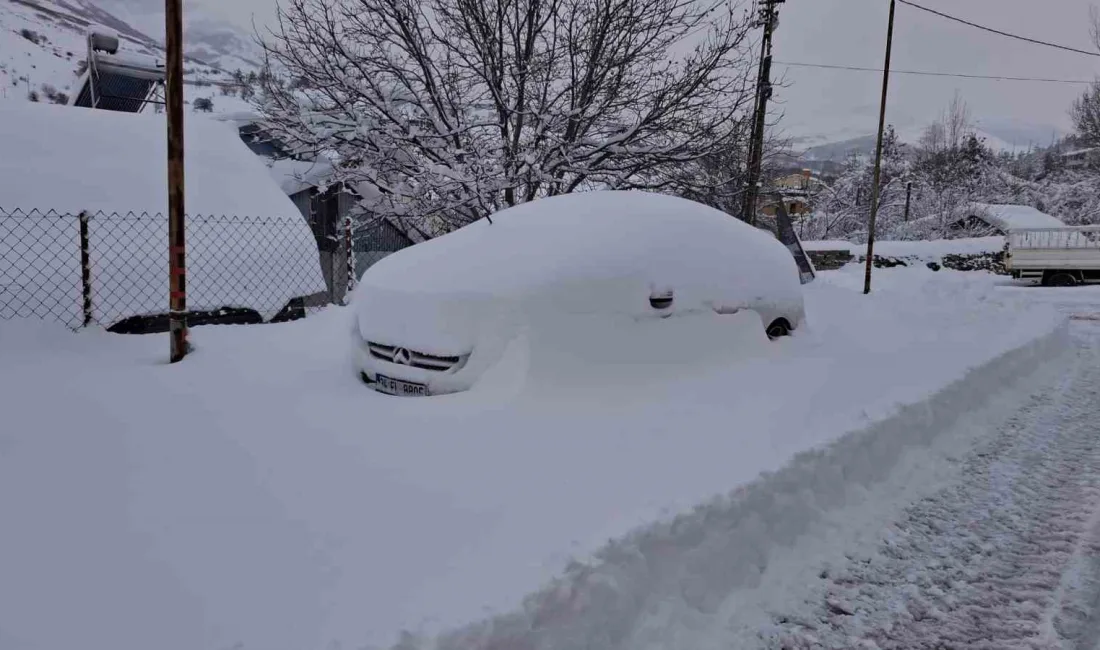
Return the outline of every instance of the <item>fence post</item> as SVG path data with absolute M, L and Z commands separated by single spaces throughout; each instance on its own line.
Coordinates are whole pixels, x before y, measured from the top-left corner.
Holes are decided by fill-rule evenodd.
M 344 239 L 345 241 L 346 266 L 346 287 L 343 304 L 347 305 L 350 301 L 350 297 L 355 285 L 355 266 L 352 231 L 352 219 L 349 212 L 345 217 Z
M 83 326 L 88 327 L 91 323 L 93 318 L 92 307 L 91 271 L 90 252 L 89 219 L 88 211 L 83 211 L 79 214 L 80 232 L 81 266 L 83 307 Z

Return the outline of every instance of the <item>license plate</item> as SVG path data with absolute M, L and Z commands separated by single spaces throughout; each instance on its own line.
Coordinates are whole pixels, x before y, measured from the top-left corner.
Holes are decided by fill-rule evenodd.
M 380 374 L 376 376 L 376 382 L 380 391 L 387 394 L 399 396 L 425 396 L 428 394 L 426 385 L 417 383 L 407 382 L 390 378 Z

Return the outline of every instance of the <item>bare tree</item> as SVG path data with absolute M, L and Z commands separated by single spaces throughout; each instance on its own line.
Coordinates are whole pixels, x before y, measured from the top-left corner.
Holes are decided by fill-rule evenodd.
M 957 90 L 951 101 L 941 113 L 940 117 L 926 128 L 920 140 L 920 147 L 926 151 L 936 153 L 958 149 L 974 129 L 970 108 Z
M 359 190 L 375 215 L 416 218 L 446 231 L 503 208 L 544 196 L 596 188 L 668 189 L 688 181 L 683 168 L 728 151 L 741 133 L 741 119 L 751 100 L 752 56 L 747 52 L 750 18 L 734 0 L 481 0 L 288 0 L 280 9 L 279 26 L 264 42 L 270 68 L 279 74 L 261 75 L 259 105 L 272 134 L 300 152 L 335 157 L 341 179 Z
M 1070 115 L 1073 122 L 1078 139 L 1087 146 L 1100 146 L 1100 81 L 1090 85 L 1079 98 L 1075 100 L 1070 110 Z
M 1090 6 L 1091 29 L 1091 33 L 1093 41 L 1098 50 L 1100 50 L 1100 10 L 1095 6 Z

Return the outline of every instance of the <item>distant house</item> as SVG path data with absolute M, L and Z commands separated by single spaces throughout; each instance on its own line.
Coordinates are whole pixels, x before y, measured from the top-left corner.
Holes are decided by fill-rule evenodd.
M 782 200 L 783 204 L 789 216 L 803 216 L 812 212 L 812 206 L 808 197 L 799 195 L 783 195 Z M 778 203 L 773 196 L 762 196 L 760 203 L 760 211 L 767 216 L 772 217 L 776 216 L 778 208 Z
M 759 210 L 769 217 L 774 217 L 777 212 L 778 202 L 775 194 L 781 194 L 783 204 L 789 216 L 802 216 L 813 212 L 812 199 L 817 190 L 824 185 L 822 181 L 814 176 L 812 170 L 804 169 L 799 172 L 783 176 L 774 180 L 769 189 L 761 193 L 758 205 Z
M 968 236 L 1006 235 L 1010 230 L 1032 228 L 1043 228 L 1064 227 L 1064 222 L 1029 206 L 1017 205 L 972 203 L 962 213 L 947 224 L 950 231 L 957 234 L 964 233 Z
M 803 169 L 798 173 L 790 174 L 776 179 L 773 183 L 774 186 L 781 189 L 808 192 L 812 191 L 822 184 L 821 180 L 814 176 L 812 170 L 808 169 Z
M 1076 170 L 1094 168 L 1100 168 L 1100 147 L 1070 151 L 1060 155 L 1066 169 Z

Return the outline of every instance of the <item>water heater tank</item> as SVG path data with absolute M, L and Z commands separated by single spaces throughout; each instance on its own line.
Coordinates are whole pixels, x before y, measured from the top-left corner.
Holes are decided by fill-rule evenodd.
M 119 47 L 119 39 L 117 35 L 98 32 L 90 32 L 88 36 L 90 48 L 94 51 L 101 51 L 110 54 L 117 54 Z

